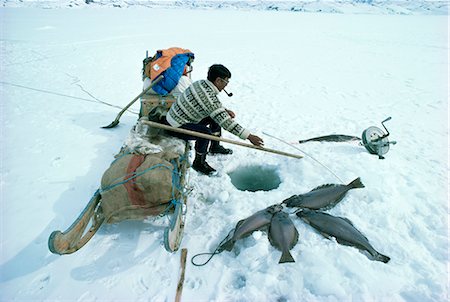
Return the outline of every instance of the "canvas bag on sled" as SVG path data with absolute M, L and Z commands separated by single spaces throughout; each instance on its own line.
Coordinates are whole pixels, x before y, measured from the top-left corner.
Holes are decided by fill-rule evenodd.
M 108 223 L 112 223 L 130 219 L 143 219 L 148 216 L 152 216 L 159 215 L 167 209 L 173 197 L 174 192 L 172 187 L 173 167 L 170 161 L 178 156 L 167 152 L 160 152 L 162 153 L 145 155 L 127 154 L 122 156 L 115 160 L 105 172 L 102 178 L 101 183 L 102 209 Z

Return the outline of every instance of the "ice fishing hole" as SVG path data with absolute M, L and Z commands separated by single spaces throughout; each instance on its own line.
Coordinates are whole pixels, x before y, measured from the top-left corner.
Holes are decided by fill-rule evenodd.
M 233 185 L 238 189 L 242 191 L 249 191 L 253 192 L 260 191 L 269 191 L 278 188 L 281 182 L 277 169 L 273 166 L 262 166 L 254 165 L 250 166 L 240 167 L 233 171 L 229 173 L 230 178 Z

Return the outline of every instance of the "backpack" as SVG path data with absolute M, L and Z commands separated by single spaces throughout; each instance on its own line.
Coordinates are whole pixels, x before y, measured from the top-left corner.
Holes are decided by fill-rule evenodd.
M 157 94 L 165 96 L 170 93 L 170 91 L 174 89 L 182 75 L 187 73 L 187 66 L 189 66 L 194 59 L 194 54 L 189 50 L 176 47 L 157 51 L 153 57 L 148 57 L 143 60 L 143 78 L 147 77 L 153 80 L 162 74 L 165 78 L 152 88 Z

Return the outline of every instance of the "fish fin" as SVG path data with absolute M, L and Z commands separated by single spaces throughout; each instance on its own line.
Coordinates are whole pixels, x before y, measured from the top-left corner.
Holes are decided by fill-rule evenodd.
M 293 241 L 291 245 L 290 244 L 290 249 L 291 249 L 298 243 L 299 235 L 299 234 L 296 228 L 295 229 L 295 236 Z
M 364 247 L 361 247 L 361 248 L 356 245 L 355 244 L 345 240 L 335 237 L 332 238 L 335 238 L 338 243 L 342 245 L 353 247 L 364 250 Z
M 327 239 L 332 240 L 333 237 L 330 235 L 326 233 L 318 231 L 321 235 Z
M 358 178 L 357 178 L 347 185 L 348 187 L 355 188 L 363 188 L 365 187 L 360 178 L 359 176 Z
M 314 229 L 314 231 L 321 235 L 327 239 L 332 240 L 333 236 L 330 235 L 324 232 L 320 231 L 318 227 L 317 227 L 313 224 L 311 222 L 307 217 L 298 215 L 300 213 L 297 213 L 298 217 L 300 217 L 303 221 Z
M 340 218 L 348 223 L 352 226 L 354 227 L 354 225 L 352 221 L 347 218 L 343 217 L 338 217 Z
M 289 247 L 289 249 L 291 249 L 298 243 L 299 235 L 298 231 L 295 226 L 291 219 L 289 218 L 291 217 L 287 217 L 288 221 L 289 220 L 293 227 L 295 232 L 294 235 L 293 241 L 291 243 Z
M 350 224 L 367 242 L 369 242 L 368 238 L 360 231 L 355 227 L 352 221 L 351 222 L 348 218 L 342 217 L 338 217 L 341 219 Z
M 276 248 L 278 249 L 278 248 L 275 243 L 272 237 L 272 235 L 270 231 L 270 227 L 268 233 L 268 238 L 271 245 Z
M 322 211 L 326 211 L 331 209 L 337 205 L 340 201 L 342 201 L 345 196 L 347 192 L 345 192 L 338 197 L 337 197 L 335 201 L 323 207 L 316 209 Z
M 389 262 L 391 258 L 385 255 L 384 255 L 373 249 L 367 249 L 363 247 L 361 247 L 360 250 L 360 252 L 366 256 L 369 259 L 373 261 L 379 261 L 384 263 L 388 263 Z M 358 248 L 360 247 L 354 246 Z
M 312 227 L 317 233 L 321 235 L 325 238 L 329 240 L 332 240 L 334 237 L 328 234 L 321 231 L 315 226 L 311 223 L 311 221 L 306 218 L 306 217 L 298 215 L 300 213 L 297 213 L 297 216 L 302 219 L 305 223 Z
M 305 223 L 309 225 L 311 225 L 311 221 L 309 219 L 305 214 L 308 212 L 306 211 L 312 211 L 308 209 L 302 209 L 302 210 L 297 212 L 296 215 L 299 218 Z
M 317 211 L 307 208 L 304 208 L 300 209 L 300 210 L 296 212 L 296 214 L 299 218 L 306 217 L 308 213 L 313 213 Z
M 320 210 L 329 210 L 334 207 L 340 202 L 341 202 L 346 195 L 348 191 L 349 190 L 345 190 L 342 194 L 337 197 L 336 200 L 326 206 L 319 209 Z M 365 187 L 362 183 L 359 177 L 349 184 L 346 186 L 350 189 L 357 188 L 363 188 Z M 319 189 L 325 187 L 336 186 L 336 187 L 341 185 L 325 185 L 312 190 L 314 190 Z M 354 225 L 350 222 L 352 226 Z
M 308 218 L 304 216 L 301 214 L 301 210 L 300 212 L 298 212 L 297 211 L 296 216 L 299 218 L 305 223 L 308 225 L 311 225 L 311 222 L 307 219 Z
M 388 263 L 389 262 L 391 258 L 387 256 L 377 252 L 377 255 L 375 255 L 373 260 L 379 261 L 384 263 Z
M 267 235 L 269 242 L 272 246 L 277 248 L 274 241 L 273 241 L 271 229 L 271 224 L 269 224 L 268 231 L 267 230 Z M 272 218 L 273 220 L 273 217 Z
M 279 264 L 284 263 L 295 262 L 295 261 L 290 252 L 288 251 L 284 252 L 283 252 L 279 261 Z
M 323 184 L 325 185 L 321 185 L 315 188 L 310 191 L 311 192 L 321 189 L 326 188 L 339 186 L 340 185 L 332 184 Z

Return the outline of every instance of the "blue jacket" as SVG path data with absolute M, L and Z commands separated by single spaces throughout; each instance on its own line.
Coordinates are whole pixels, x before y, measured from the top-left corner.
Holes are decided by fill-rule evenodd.
M 164 79 L 154 86 L 153 89 L 155 92 L 161 95 L 166 95 L 175 88 L 184 71 L 184 69 L 190 58 L 194 58 L 194 53 L 185 53 L 183 54 L 178 54 L 174 56 L 171 60 L 171 66 L 162 73 L 161 73 L 164 77 Z

